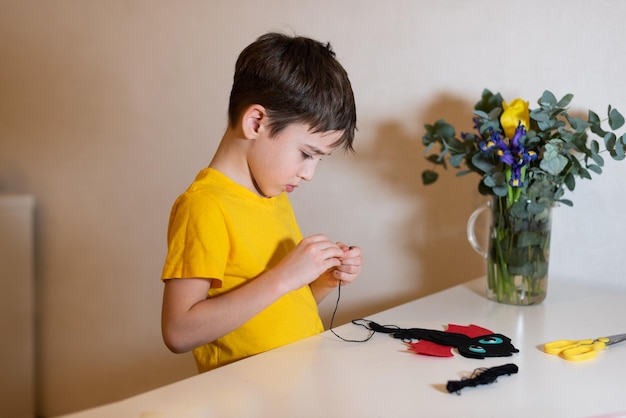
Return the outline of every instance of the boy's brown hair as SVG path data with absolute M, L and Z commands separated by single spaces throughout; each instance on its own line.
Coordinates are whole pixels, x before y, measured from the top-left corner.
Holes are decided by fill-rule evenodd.
M 246 107 L 255 104 L 265 107 L 268 113 L 271 136 L 276 135 L 289 125 L 295 123 L 304 123 L 309 125 L 313 132 L 344 131 L 336 145 L 348 150 L 353 150 L 352 144 L 356 127 L 356 112 L 354 96 L 347 73 L 337 60 L 329 43 L 324 44 L 309 38 L 298 36 L 293 37 L 278 33 L 269 33 L 262 36 L 243 50 L 237 59 L 229 105 L 229 122 L 232 128 Z

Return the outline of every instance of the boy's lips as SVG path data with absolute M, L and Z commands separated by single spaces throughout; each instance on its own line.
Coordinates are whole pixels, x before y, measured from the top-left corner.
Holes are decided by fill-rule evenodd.
M 296 189 L 295 188 L 299 186 L 295 185 L 287 184 L 286 187 L 286 192 L 289 193 L 294 192 L 292 191 Z

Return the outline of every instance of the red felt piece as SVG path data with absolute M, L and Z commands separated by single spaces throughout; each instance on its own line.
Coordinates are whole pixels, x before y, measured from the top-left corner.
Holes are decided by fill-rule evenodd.
M 407 343 L 411 351 L 415 352 L 417 354 L 440 357 L 453 357 L 452 348 L 453 347 L 441 345 L 429 341 L 423 340 L 419 340 L 418 342 L 412 343 Z
M 448 324 L 446 331 L 448 332 L 462 334 L 467 336 L 471 338 L 474 338 L 485 335 L 493 334 L 492 331 L 473 324 L 466 326 L 459 325 L 453 324 Z

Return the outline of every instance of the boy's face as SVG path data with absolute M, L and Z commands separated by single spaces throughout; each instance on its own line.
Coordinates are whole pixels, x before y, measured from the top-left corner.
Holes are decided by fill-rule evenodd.
M 290 193 L 299 186 L 301 181 L 309 181 L 313 178 L 315 170 L 322 157 L 327 156 L 335 149 L 333 145 L 341 138 L 342 131 L 333 131 L 312 133 L 307 124 L 291 124 L 274 137 L 270 137 L 268 127 L 264 126 L 252 145 L 251 151 L 248 155 L 248 164 L 252 180 L 259 194 L 266 197 L 278 196 L 283 191 Z

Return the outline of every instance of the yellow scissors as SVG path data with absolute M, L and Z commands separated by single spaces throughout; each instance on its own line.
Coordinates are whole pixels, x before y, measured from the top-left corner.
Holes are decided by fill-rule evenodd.
M 607 337 L 600 337 L 595 339 L 577 340 L 560 340 L 551 342 L 544 344 L 544 351 L 549 354 L 558 355 L 567 360 L 572 361 L 581 361 L 590 359 L 596 357 L 596 352 L 604 349 L 608 346 L 621 342 L 626 341 L 626 334 L 619 334 Z

